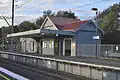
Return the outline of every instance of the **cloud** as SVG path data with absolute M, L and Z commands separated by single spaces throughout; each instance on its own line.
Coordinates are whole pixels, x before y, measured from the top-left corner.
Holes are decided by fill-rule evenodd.
M 16 16 L 15 17 L 15 24 L 19 24 L 24 21 L 32 21 L 37 20 L 35 19 L 39 17 L 36 15 L 18 15 Z
M 37 15 L 26 15 L 20 14 L 16 14 L 15 16 L 15 20 L 14 25 L 18 25 L 22 22 L 25 21 L 29 21 L 33 22 L 40 16 L 36 14 Z M 4 21 L 6 20 L 1 20 L 0 18 L 0 27 L 4 26 L 8 26 L 6 22 Z M 11 22 L 12 20 L 11 19 L 7 19 L 7 20 L 9 23 L 9 24 L 13 23 Z
M 19 24 L 21 22 L 25 20 L 33 20 L 37 18 L 38 16 L 42 15 L 43 11 L 46 10 L 50 9 L 51 10 L 54 12 L 56 12 L 60 10 L 68 10 L 72 8 L 76 8 L 80 6 L 82 6 L 86 4 L 92 3 L 97 1 L 101 1 L 99 0 L 18 0 L 18 2 L 15 2 L 15 5 L 19 5 L 14 7 L 16 7 L 15 10 L 15 24 Z M 120 2 L 119 0 L 103 0 L 105 1 L 95 4 L 91 5 L 76 9 L 77 10 L 74 10 L 72 11 L 76 13 L 76 16 L 79 16 L 83 18 L 84 19 L 88 19 L 95 16 L 95 14 L 91 11 L 89 10 L 93 7 L 96 7 L 101 11 L 105 9 L 111 5 L 115 3 Z M 11 17 L 11 8 L 12 0 L 0 0 L 0 15 L 5 16 L 7 16 Z M 11 23 L 11 20 L 8 21 Z M 22 6 L 19 8 L 17 7 Z M 1 23 L 0 25 L 1 27 Z
M 9 0 L 0 0 L 0 3 L 5 3 Z
M 76 1 L 72 0 L 63 0 L 65 1 L 58 0 L 46 0 L 50 3 L 55 4 L 70 4 L 77 3 L 82 1 L 83 3 L 83 0 L 74 0 Z

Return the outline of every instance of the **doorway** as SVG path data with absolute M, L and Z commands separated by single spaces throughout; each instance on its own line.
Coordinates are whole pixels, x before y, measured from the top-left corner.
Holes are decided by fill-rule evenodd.
M 65 56 L 71 56 L 71 39 L 65 39 Z
M 54 49 L 55 55 L 59 55 L 59 40 L 55 40 L 54 43 Z
M 42 54 L 42 53 L 43 41 L 41 39 L 39 42 L 39 53 Z

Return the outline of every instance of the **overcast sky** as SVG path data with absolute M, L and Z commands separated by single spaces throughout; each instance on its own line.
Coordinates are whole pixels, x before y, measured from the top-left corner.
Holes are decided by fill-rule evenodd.
M 87 19 L 91 19 L 95 16 L 95 12 L 91 11 L 91 8 L 95 7 L 99 9 L 100 12 L 104 10 L 115 3 L 119 3 L 120 1 L 120 0 L 15 0 L 15 24 L 18 24 L 22 22 L 23 21 L 29 21 L 27 20 L 31 21 L 35 20 L 37 17 L 42 16 L 43 11 L 46 10 L 50 9 L 51 10 L 54 12 L 56 12 L 60 10 L 73 10 L 71 11 L 75 12 L 75 14 L 77 17 L 78 15 L 81 20 Z M 6 16 L 11 17 L 11 6 L 12 0 L 0 0 L 0 15 L 2 16 Z M 3 26 L 7 26 L 6 22 L 4 20 L 0 20 L 0 27 Z M 11 19 L 8 20 L 11 25 Z

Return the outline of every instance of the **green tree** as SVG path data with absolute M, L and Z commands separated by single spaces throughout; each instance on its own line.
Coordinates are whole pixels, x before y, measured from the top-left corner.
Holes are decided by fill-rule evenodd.
M 40 28 L 35 24 L 34 23 L 27 21 L 22 22 L 19 26 L 19 31 L 25 31 L 37 29 Z
M 120 2 L 119 4 L 115 4 L 107 9 L 101 13 L 100 13 L 98 17 L 100 21 L 99 22 L 99 26 L 106 32 L 113 32 L 119 29 L 120 27 L 120 22 L 119 24 L 120 20 L 119 21 L 120 14 L 119 16 L 120 10 Z
M 38 27 L 39 25 L 39 29 L 42 24 L 44 20 L 44 18 L 42 17 L 40 17 L 36 19 L 35 23 Z
M 58 11 L 56 15 L 57 17 L 61 17 L 72 18 L 76 18 L 75 13 L 74 13 L 71 11 Z
M 101 28 L 105 31 L 105 35 L 104 33 L 102 43 L 105 44 L 120 44 L 120 36 L 119 38 L 120 34 L 120 3 L 116 3 L 118 4 L 113 4 L 115 5 L 111 6 L 107 9 L 100 13 L 98 17 L 99 21 L 98 23 L 99 23 L 100 28 Z
M 39 26 L 41 26 L 43 22 L 47 15 L 48 16 L 60 17 L 71 18 L 76 18 L 75 13 L 74 13 L 71 11 L 58 11 L 56 14 L 50 10 L 45 11 L 43 13 L 43 17 L 41 17 L 37 18 L 35 22 L 37 26 L 41 27 Z
M 51 10 L 48 10 L 43 12 L 43 16 L 36 19 L 35 23 L 38 27 L 39 25 L 39 29 L 42 24 L 44 20 L 47 16 L 55 16 L 55 12 L 54 14 Z
M 48 11 L 44 11 L 43 14 L 43 18 L 45 18 L 47 16 L 55 16 L 55 13 L 52 12 L 52 10 L 46 10 Z

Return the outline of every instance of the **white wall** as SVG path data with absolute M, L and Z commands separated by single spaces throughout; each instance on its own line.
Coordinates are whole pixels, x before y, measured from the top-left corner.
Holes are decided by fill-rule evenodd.
M 47 39 L 43 39 L 43 48 L 42 46 L 43 51 L 42 54 L 45 55 L 54 55 L 54 39 L 50 38 L 45 38 Z M 49 42 L 48 43 L 48 44 L 45 43 Z
M 57 30 L 56 26 L 54 25 L 50 19 L 48 19 L 45 24 L 44 27 L 44 29 Z M 49 26 L 49 27 L 48 28 L 48 26 Z
M 21 44 L 21 48 L 23 52 L 27 51 L 28 52 L 37 52 L 37 44 L 36 40 L 35 40 L 31 38 L 20 38 Z M 34 47 L 32 44 L 33 40 L 34 42 Z M 35 50 L 32 50 L 32 46 L 34 49 Z M 25 47 L 26 45 L 26 49 Z M 26 43 L 25 44 L 25 42 L 26 42 Z

